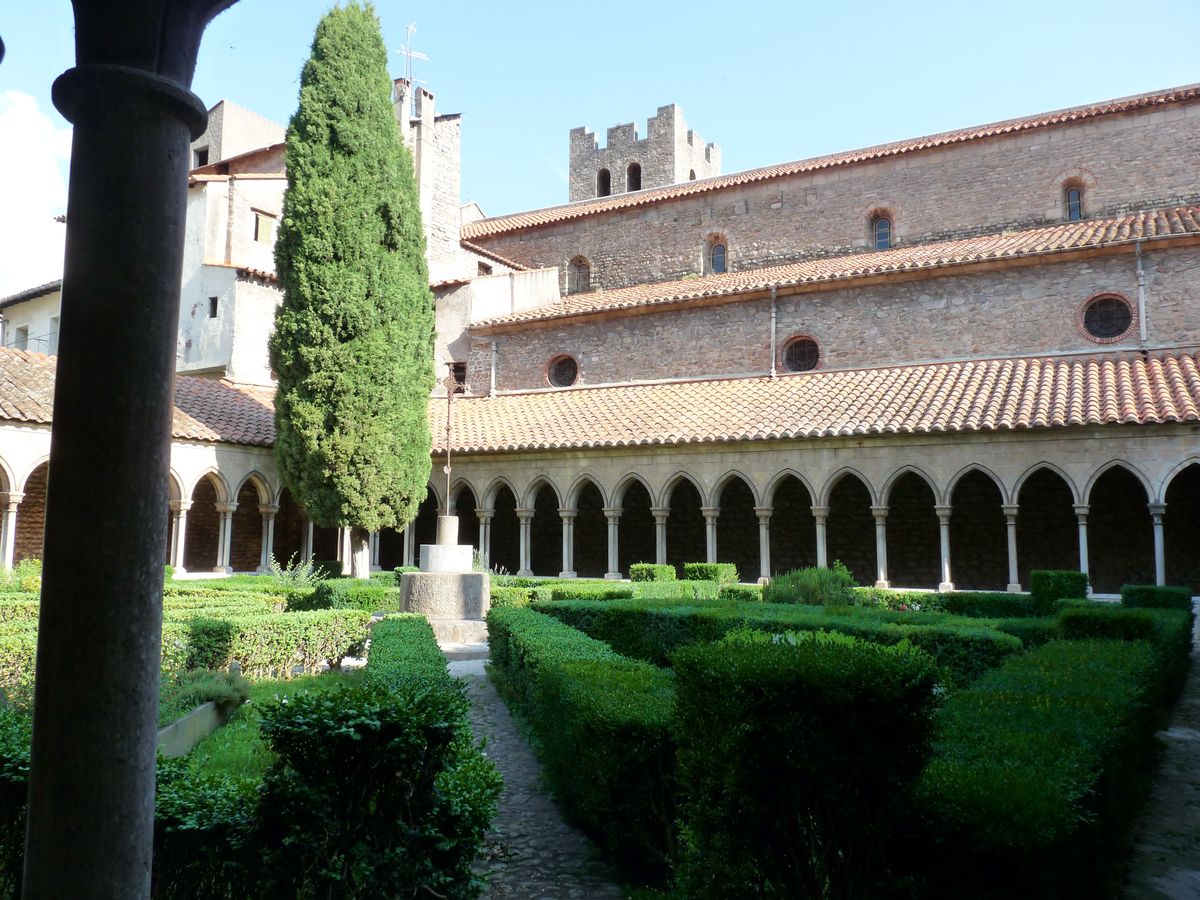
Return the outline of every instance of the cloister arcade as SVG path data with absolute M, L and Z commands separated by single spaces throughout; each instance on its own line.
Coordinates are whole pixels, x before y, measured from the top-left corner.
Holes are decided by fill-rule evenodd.
M 809 565 L 845 564 L 861 584 L 933 589 L 1022 590 L 1034 568 L 1087 570 L 1095 593 L 1112 594 L 1126 582 L 1187 584 L 1200 594 L 1200 454 L 1156 454 L 1140 461 L 1117 457 L 1098 463 L 1045 455 L 979 453 L 994 464 L 969 461 L 970 452 L 955 444 L 962 461 L 950 464 L 943 453 L 890 453 L 896 464 L 886 465 L 878 452 L 844 464 L 802 465 L 805 458 L 777 450 L 747 454 L 740 467 L 735 452 L 621 455 L 459 456 L 450 490 L 450 509 L 459 516 L 459 542 L 473 545 L 495 570 L 524 574 L 621 578 L 634 562 L 733 562 L 744 581 Z M 348 533 L 314 526 L 280 482 L 268 450 L 241 448 L 239 453 L 191 458 L 183 451 L 171 474 L 169 509 L 163 512 L 169 535 L 169 561 L 177 571 L 195 573 L 263 571 L 271 560 L 348 559 Z M 46 456 L 30 454 L 19 471 L 0 455 L 2 564 L 40 555 L 46 496 Z M 384 530 L 371 536 L 371 563 L 384 570 L 417 562 L 419 545 L 433 542 L 446 485 L 430 485 L 415 521 L 405 531 Z M 926 466 L 900 461 L 924 457 Z

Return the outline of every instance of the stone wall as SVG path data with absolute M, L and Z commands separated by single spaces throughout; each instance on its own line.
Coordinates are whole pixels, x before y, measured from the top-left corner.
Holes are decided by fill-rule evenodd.
M 475 240 L 496 252 L 532 267 L 565 266 L 572 257 L 582 256 L 591 262 L 594 287 L 607 289 L 700 273 L 706 237 L 716 232 L 727 236 L 731 271 L 814 257 L 866 249 L 870 219 L 877 210 L 892 216 L 896 243 L 906 244 L 1064 221 L 1064 187 L 1069 180 L 1082 185 L 1085 218 L 1143 207 L 1178 203 L 1200 198 L 1200 157 L 1194 149 L 1200 139 L 1200 102 L 1189 102 L 909 153 L 894 157 L 732 187 Z M 613 170 L 613 193 L 619 193 L 617 177 L 624 167 Z
M 43 538 L 45 523 L 48 464 L 42 464 L 29 475 L 23 487 L 24 496 L 18 508 L 14 555 L 14 562 L 29 558 L 41 558 L 43 554 Z
M 1085 336 L 1078 322 L 1081 305 L 1099 291 L 1126 295 L 1136 313 L 1137 292 L 1136 261 L 1131 247 L 1127 253 L 1060 263 L 1009 267 L 974 274 L 854 287 L 780 297 L 777 303 L 777 349 L 780 355 L 789 336 L 810 335 L 820 346 L 819 369 L 855 368 L 945 359 L 1103 349 Z M 579 322 L 559 321 L 519 331 L 473 337 L 467 378 L 478 393 L 487 391 L 492 339 L 498 346 L 497 383 L 500 390 L 546 387 L 545 370 L 551 358 L 566 353 L 577 358 L 581 385 L 637 380 L 762 373 L 770 370 L 770 300 L 757 299 L 712 306 Z M 1143 253 L 1149 345 L 1193 344 L 1200 340 L 1200 317 L 1195 316 L 1193 296 L 1200 281 L 1200 247 L 1185 247 Z M 1136 322 L 1126 341 L 1103 348 L 1138 346 Z

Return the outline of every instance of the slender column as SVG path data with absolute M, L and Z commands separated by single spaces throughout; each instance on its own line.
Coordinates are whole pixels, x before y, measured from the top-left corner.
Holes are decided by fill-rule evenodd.
M 657 565 L 665 565 L 667 561 L 667 523 L 670 513 L 670 507 L 663 508 L 652 508 L 651 512 L 655 520 L 655 535 L 656 551 L 655 560 Z
M 720 507 L 703 507 L 701 511 L 705 518 L 706 534 L 706 563 L 717 563 L 717 523 L 720 513 Z
M 951 569 L 950 520 L 952 506 L 935 506 L 935 512 L 939 521 L 941 566 L 941 581 L 938 586 L 938 592 L 952 592 L 954 588 Z
M 531 567 L 531 525 L 535 510 L 531 509 L 516 509 L 519 522 L 519 552 L 520 568 L 517 576 L 529 576 L 533 575 Z
M 814 518 L 816 535 L 816 563 L 818 567 L 828 567 L 827 546 L 827 522 L 830 508 L 826 506 L 812 506 L 811 510 Z
M 176 574 L 183 574 L 187 572 L 184 564 L 187 511 L 191 508 L 192 500 L 172 500 L 169 505 L 173 513 L 172 524 L 170 561 Z
M 889 583 L 887 575 L 887 546 L 886 521 L 889 507 L 885 506 L 873 507 L 871 511 L 875 519 L 877 564 L 877 580 L 874 587 L 885 589 L 889 587 Z
M 343 575 L 351 575 L 353 551 L 351 539 L 351 529 L 340 526 L 337 530 L 337 544 L 338 548 L 337 559 L 341 563 Z
M 368 541 L 370 564 L 371 571 L 382 571 L 382 567 L 380 561 L 380 531 L 369 532 Z
M 1016 528 L 1019 511 L 1019 505 L 1003 505 L 1002 510 L 1006 520 L 1008 563 L 1008 579 L 1007 592 L 1019 593 L 1022 589 L 1019 579 L 1017 544 L 1017 532 Z
M 755 513 L 758 518 L 759 528 L 760 572 L 759 583 L 764 582 L 770 578 L 771 567 L 770 552 L 770 519 L 773 511 L 773 507 L 755 507 Z
M 19 504 L 25 495 L 21 492 L 7 492 L 3 496 L 4 506 L 2 528 L 2 555 L 0 557 L 0 566 L 7 570 L 11 570 L 14 564 L 16 531 L 17 525 L 17 512 Z
M 491 537 L 491 525 L 494 514 L 494 509 L 477 509 L 476 514 L 479 524 L 479 547 L 484 562 L 490 569 Z
M 73 126 L 67 232 L 46 514 L 24 877 L 23 898 L 144 898 L 150 895 L 163 587 L 173 389 L 191 141 L 205 130 L 204 104 L 188 90 L 205 24 L 233 0 L 181 0 L 177 2 L 74 0 L 76 67 L 56 79 L 51 96 Z M 137 320 L 137 342 L 127 341 L 131 315 Z M 97 376 L 102 371 L 104 403 L 97 403 Z M 123 346 L 119 365 L 113 365 L 112 347 Z M 120 427 L 113 427 L 113 410 L 121 410 Z
M 559 512 L 562 523 L 562 562 L 563 568 L 559 575 L 564 578 L 573 578 L 577 576 L 573 566 L 574 536 L 574 523 L 578 510 L 570 508 L 560 508 Z
M 1087 519 L 1090 507 L 1084 504 L 1074 506 L 1078 524 L 1079 560 L 1080 572 L 1089 576 L 1089 555 L 1087 525 Z M 1090 580 L 1087 594 L 1091 594 Z
M 410 522 L 406 527 L 403 534 L 403 565 L 410 567 L 415 564 L 416 552 L 415 533 L 414 522 Z
M 212 571 L 231 575 L 232 569 L 230 562 L 231 555 L 232 517 L 237 508 L 237 503 L 218 503 L 215 508 L 219 514 L 218 541 L 218 549 L 216 565 Z
M 304 562 L 311 562 L 314 558 L 314 538 L 315 524 L 310 520 L 306 520 L 305 525 L 301 557 Z
M 258 567 L 259 572 L 269 571 L 273 552 L 273 545 L 275 517 L 279 511 L 279 507 L 274 505 L 259 505 L 259 510 L 262 517 L 262 542 L 260 563 Z
M 1149 508 L 1152 517 L 1153 525 L 1155 571 L 1155 583 L 1160 586 L 1166 584 L 1165 565 L 1164 516 L 1166 509 L 1166 503 L 1150 503 Z
M 608 580 L 619 580 L 623 577 L 619 564 L 619 522 L 623 509 L 619 507 L 603 508 L 607 523 L 607 549 L 608 569 L 604 576 Z

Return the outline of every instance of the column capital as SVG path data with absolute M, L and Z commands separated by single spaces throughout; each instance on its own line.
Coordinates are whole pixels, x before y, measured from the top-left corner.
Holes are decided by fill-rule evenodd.
M 948 505 L 935 505 L 934 508 L 935 513 L 940 519 L 944 518 L 949 519 L 953 510 L 952 506 Z
M 658 524 L 662 524 L 666 522 L 670 515 L 671 511 L 669 507 L 653 507 L 649 510 Z
M 1166 511 L 1167 505 L 1166 503 L 1148 503 L 1148 509 L 1150 513 L 1155 519 L 1160 520 Z
M 1020 507 L 1016 504 L 1005 504 L 1001 506 L 1002 513 L 1007 517 L 1014 518 L 1019 515 Z
M 277 505 L 264 505 L 260 504 L 258 507 L 260 514 L 265 518 L 274 518 L 276 514 L 280 511 L 280 507 Z M 375 535 L 377 532 L 373 532 Z
M 829 506 L 822 506 L 812 505 L 811 510 L 812 514 L 818 522 L 822 521 L 828 518 L 830 510 Z
M 1077 517 L 1081 522 L 1086 521 L 1090 508 L 1090 504 L 1075 504 L 1073 509 Z
M 17 491 L 10 491 L 8 492 L 0 492 L 0 500 L 10 508 L 14 507 L 22 501 L 25 496 L 23 492 Z
M 519 508 L 514 511 L 520 521 L 531 521 L 535 514 L 535 509 Z
M 476 509 L 475 513 L 477 518 L 480 523 L 487 523 L 494 517 L 495 511 L 493 507 L 488 509 Z
M 572 521 L 578 516 L 578 509 L 565 507 L 557 509 L 561 518 L 565 521 Z
M 180 513 L 186 513 L 192 506 L 192 500 L 171 500 L 168 505 L 173 512 Z
M 720 506 L 714 507 L 701 507 L 702 514 L 707 521 L 714 521 L 719 518 L 720 512 Z
M 888 515 L 889 508 L 886 504 L 882 506 L 871 506 L 870 510 L 877 523 L 881 523 L 885 521 Z
M 760 507 L 754 507 L 754 512 L 761 522 L 769 520 L 773 512 L 773 506 L 762 506 Z
M 606 507 L 601 510 L 609 521 L 613 521 L 619 519 L 623 512 L 623 507 Z
M 230 503 L 219 503 L 215 504 L 216 511 L 222 515 L 232 515 L 237 509 L 239 505 L 235 502 Z

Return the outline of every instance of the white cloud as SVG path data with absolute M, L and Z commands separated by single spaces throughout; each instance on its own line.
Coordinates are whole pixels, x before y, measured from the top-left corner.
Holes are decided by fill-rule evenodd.
M 53 218 L 65 212 L 67 197 L 67 166 L 70 157 L 71 128 L 57 126 L 50 116 L 40 110 L 34 97 L 17 90 L 0 91 L 0 170 L 3 174 L 0 207 L 0 297 L 62 277 L 65 227 Z

